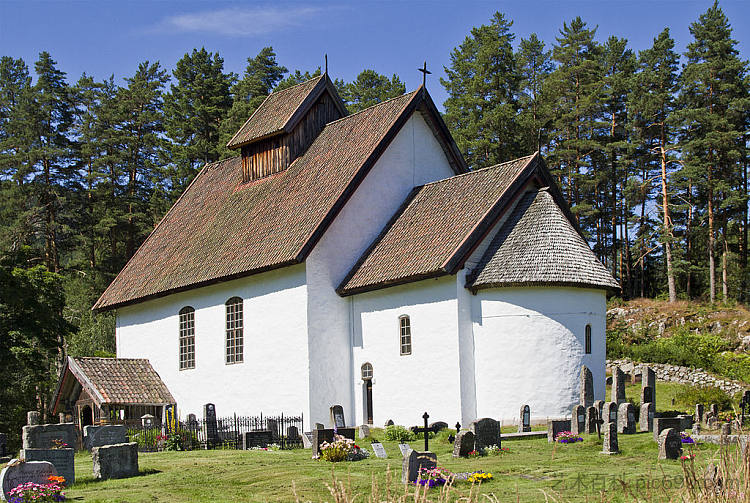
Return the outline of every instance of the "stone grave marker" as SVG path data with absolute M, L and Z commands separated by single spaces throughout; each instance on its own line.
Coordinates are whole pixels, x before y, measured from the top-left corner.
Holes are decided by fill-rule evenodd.
M 695 422 L 703 423 L 704 419 L 704 405 L 700 403 L 697 403 L 695 407 L 695 419 L 694 417 Z
M 400 443 L 398 444 L 402 457 L 406 455 L 411 448 L 409 444 L 407 443 Z
M 337 428 L 345 428 L 345 421 L 343 407 L 340 405 L 335 405 L 330 408 L 331 423 Z
M 84 445 L 84 449 L 89 450 L 94 447 L 109 445 L 119 444 L 127 442 L 127 432 L 124 425 L 112 425 L 96 426 L 90 425 L 84 427 L 84 436 L 83 441 Z
M 605 423 L 608 422 L 617 423 L 618 411 L 618 405 L 615 401 L 605 402 L 602 413 L 602 418 Z
M 32 426 L 39 425 L 40 423 L 40 413 L 37 411 L 31 411 L 27 412 L 27 425 Z
M 578 435 L 583 434 L 585 430 L 585 408 L 581 405 L 575 405 L 572 410 L 571 419 L 571 433 Z
M 454 441 L 453 457 L 456 458 L 460 457 L 465 458 L 471 451 L 475 450 L 475 434 L 471 431 L 460 431 L 457 435 Z
M 681 456 L 682 450 L 682 444 L 680 435 L 677 429 L 672 428 L 668 428 L 659 433 L 659 452 L 658 459 L 677 459 Z
M 332 443 L 335 434 L 333 429 L 317 429 L 312 431 L 312 452 L 314 459 L 320 456 L 320 445 L 324 442 Z M 355 440 L 355 428 L 337 428 L 337 434 L 347 439 Z
M 641 432 L 649 432 L 653 431 L 653 422 L 655 411 L 654 403 L 643 403 L 640 408 L 639 427 Z
M 530 409 L 529 405 L 523 405 L 520 410 L 518 430 L 519 433 L 524 432 L 531 432 L 530 417 Z
M 655 417 L 653 420 L 653 436 L 655 441 L 659 442 L 659 436 L 661 433 L 663 431 L 670 428 L 674 429 L 679 432 L 681 425 L 681 420 L 678 418 L 663 418 Z
M 208 446 L 214 446 L 219 443 L 218 429 L 215 405 L 212 403 L 208 403 L 204 405 L 203 415 L 204 414 L 206 434 L 206 442 Z
M 299 430 L 296 426 L 292 425 L 293 426 L 288 426 L 286 432 L 286 437 L 289 441 L 298 442 L 300 437 Z
M 444 429 L 448 428 L 448 424 L 446 422 L 440 421 L 436 421 L 438 422 L 434 422 L 430 423 L 429 427 L 431 428 L 434 433 L 437 433 Z
M 96 479 L 106 479 L 125 478 L 137 476 L 139 472 L 138 461 L 138 445 L 134 442 L 96 447 L 92 448 L 93 474 Z
M 731 427 L 731 423 L 727 422 L 726 422 L 721 425 L 721 435 L 724 436 L 731 435 L 732 432 Z
M 585 433 L 590 434 L 597 434 L 598 412 L 595 406 L 592 405 L 586 409 L 585 426 Z
M 403 457 L 402 472 L 402 483 L 413 482 L 417 481 L 420 469 L 434 469 L 437 465 L 437 457 L 434 453 L 426 451 L 417 451 L 411 450 Z
M 249 431 L 244 433 L 243 437 L 243 449 L 248 450 L 254 447 L 258 447 L 265 448 L 274 443 L 274 438 L 273 433 L 269 430 L 257 430 L 255 431 Z
M 710 412 L 714 417 L 718 417 L 719 409 L 718 411 L 718 406 L 716 403 L 712 403 L 709 408 Z
M 315 423 L 315 429 L 321 430 L 326 428 L 325 427 L 322 423 Z
M 312 432 L 304 432 L 302 436 L 303 446 L 305 449 L 312 448 L 312 444 L 313 436 Z
M 697 422 L 695 422 L 692 427 L 692 435 L 700 435 L 701 433 L 701 423 Z
M 587 407 L 592 406 L 594 401 L 593 378 L 591 371 L 587 366 L 582 365 L 579 377 L 580 381 L 579 385 L 580 387 L 580 405 Z
M 603 425 L 604 434 L 603 447 L 602 453 L 607 454 L 619 454 L 619 448 L 617 436 L 617 424 L 613 422 L 608 422 Z
M 556 437 L 560 432 L 565 431 L 571 431 L 571 420 L 565 419 L 548 419 L 547 424 L 547 438 L 549 443 L 554 442 Z
M 279 429 L 277 420 L 270 418 L 266 420 L 267 430 L 270 431 L 274 442 L 278 442 L 279 438 Z
M 603 415 L 604 400 L 597 400 L 594 402 L 594 406 L 598 409 L 597 410 L 599 417 L 599 418 L 604 418 L 606 423 L 606 419 Z
M 71 448 L 75 448 L 77 437 L 74 423 L 65 423 L 61 424 L 29 425 L 22 427 L 22 449 L 49 449 L 64 444 Z
M 642 366 L 641 369 L 642 380 L 641 399 L 641 403 L 655 403 L 655 390 L 656 378 L 654 370 L 648 366 Z
M 683 431 L 691 428 L 694 421 L 693 420 L 693 415 L 682 414 L 677 416 L 680 420 L 681 421 L 680 426 L 680 431 Z
M 360 439 L 365 438 L 370 436 L 370 429 L 369 425 L 364 424 L 359 427 L 359 437 Z
M 59 414 L 58 412 L 58 423 L 63 423 L 67 422 L 66 419 L 66 415 L 64 412 L 60 412 Z
M 718 427 L 717 426 L 718 419 L 709 412 L 706 416 L 706 425 L 709 430 L 714 430 Z
M 371 446 L 376 457 L 379 458 L 383 459 L 387 458 L 387 454 L 383 446 L 380 442 L 372 442 Z
M 66 485 L 72 485 L 75 481 L 74 456 L 74 448 L 46 449 L 31 448 L 31 449 L 21 449 L 21 457 L 28 462 L 31 461 L 43 461 L 52 463 L 57 471 L 57 474 L 65 478 Z
M 392 419 L 388 419 L 385 423 L 384 425 L 385 427 L 389 426 L 393 426 L 394 424 L 393 420 Z
M 470 428 L 475 437 L 475 443 L 477 450 L 494 445 L 501 447 L 501 436 L 500 423 L 492 418 L 483 418 L 471 423 Z
M 191 413 L 187 415 L 186 422 L 190 425 L 197 424 L 197 418 L 195 414 Z
M 0 433 L 0 457 L 5 457 L 7 452 L 7 435 L 4 433 Z
M 626 401 L 625 392 L 625 375 L 619 367 L 615 367 L 613 374 L 613 378 L 611 390 L 611 400 L 617 402 L 618 405 Z
M 620 403 L 618 410 L 618 434 L 632 434 L 636 433 L 635 421 L 635 417 L 633 405 L 629 402 Z
M 52 463 L 44 461 L 33 461 L 23 462 L 17 459 L 13 459 L 4 467 L 0 473 L 0 487 L 2 491 L 3 500 L 8 501 L 10 491 L 19 485 L 31 482 L 39 484 L 48 484 L 48 477 L 58 475 L 57 471 Z

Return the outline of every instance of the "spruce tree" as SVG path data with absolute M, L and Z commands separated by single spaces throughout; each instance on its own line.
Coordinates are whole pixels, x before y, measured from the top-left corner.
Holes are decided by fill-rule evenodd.
M 402 95 L 406 92 L 405 85 L 395 73 L 390 79 L 386 76 L 369 69 L 364 69 L 357 77 L 354 81 L 345 85 L 342 97 L 346 103 L 349 111 L 354 113 L 391 98 Z

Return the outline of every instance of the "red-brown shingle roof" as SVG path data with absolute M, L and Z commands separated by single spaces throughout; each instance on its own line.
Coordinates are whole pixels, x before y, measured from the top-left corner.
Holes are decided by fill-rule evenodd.
M 471 240 L 481 236 L 477 231 L 480 224 L 493 220 L 491 215 L 506 192 L 512 192 L 511 186 L 515 187 L 522 173 L 529 174 L 535 154 L 509 162 L 417 187 L 398 211 L 384 231 L 339 287 L 339 294 L 346 295 L 403 283 L 421 278 L 451 273 L 451 264 L 462 248 L 466 249 Z

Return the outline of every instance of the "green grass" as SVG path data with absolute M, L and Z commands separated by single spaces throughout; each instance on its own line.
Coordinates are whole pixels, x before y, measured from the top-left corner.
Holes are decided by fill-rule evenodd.
M 676 395 L 685 385 L 677 383 L 657 381 L 656 388 L 656 402 L 655 406 L 657 411 L 674 410 L 678 410 L 681 408 L 671 402 Z M 633 399 L 636 403 L 640 403 L 641 383 L 633 384 L 628 383 L 625 390 L 627 399 Z M 606 385 L 606 401 L 611 401 L 611 386 Z M 692 413 L 691 411 L 685 410 L 684 412 Z

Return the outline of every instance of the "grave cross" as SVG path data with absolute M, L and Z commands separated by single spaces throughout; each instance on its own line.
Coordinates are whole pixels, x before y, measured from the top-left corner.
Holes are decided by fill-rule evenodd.
M 428 441 L 429 433 L 433 429 L 428 427 L 428 421 L 429 415 L 426 411 L 422 416 L 424 420 L 424 428 L 414 428 L 413 431 L 418 434 L 419 433 L 424 433 L 425 451 L 429 451 L 428 445 Z

